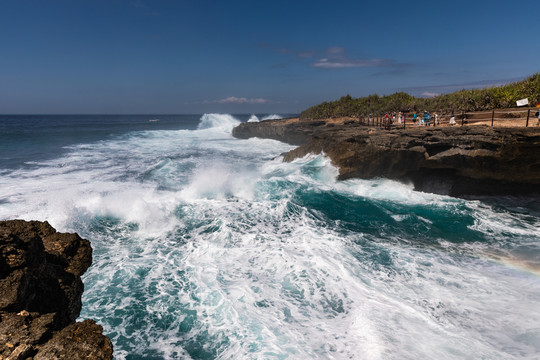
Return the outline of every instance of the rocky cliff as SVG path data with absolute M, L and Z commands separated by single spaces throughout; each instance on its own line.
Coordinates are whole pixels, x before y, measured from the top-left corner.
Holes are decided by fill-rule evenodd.
M 253 137 L 270 138 L 301 145 L 285 155 L 285 162 L 308 154 L 325 152 L 339 169 L 340 179 L 381 177 L 412 182 L 417 190 L 456 196 L 504 194 L 522 194 L 540 192 L 540 128 L 494 128 L 485 126 L 455 127 L 421 127 L 387 130 L 363 127 L 352 121 L 339 124 L 318 122 L 314 125 L 310 122 L 296 121 L 281 122 L 275 121 L 271 123 L 262 122 L 241 124 L 233 130 L 233 135 L 239 138 Z M 290 141 L 291 134 L 295 142 Z
M 295 119 L 285 119 L 283 120 L 270 120 L 258 122 L 243 123 L 233 129 L 233 136 L 245 139 L 252 137 L 257 137 L 277 140 L 294 145 L 300 145 L 305 143 L 310 139 L 314 132 L 318 130 L 319 127 L 326 127 L 326 121 L 304 121 L 300 122 Z
M 102 334 L 102 327 L 91 320 L 75 322 L 81 310 L 81 296 L 84 288 L 80 277 L 92 263 L 92 250 L 89 242 L 75 234 L 58 233 L 47 222 L 12 220 L 0 221 L 0 359 L 112 359 L 113 348 L 109 339 Z

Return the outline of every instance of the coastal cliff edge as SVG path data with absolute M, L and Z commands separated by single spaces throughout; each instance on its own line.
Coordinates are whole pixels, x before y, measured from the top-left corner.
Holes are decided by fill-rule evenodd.
M 480 195 L 495 195 L 540 193 L 540 127 L 498 128 L 485 126 L 419 127 L 387 130 L 362 126 L 351 120 L 342 122 L 330 121 L 299 121 L 295 119 L 285 119 L 241 124 L 233 129 L 233 136 L 240 138 L 256 137 L 273 139 L 300 146 L 284 155 L 285 162 L 310 154 L 325 153 L 339 169 L 339 179 L 359 178 L 367 179 L 380 177 L 413 183 L 416 190 L 458 197 Z

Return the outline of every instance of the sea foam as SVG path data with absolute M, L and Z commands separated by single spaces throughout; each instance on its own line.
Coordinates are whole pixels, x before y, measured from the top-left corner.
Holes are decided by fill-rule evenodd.
M 540 294 L 539 277 L 509 265 L 510 259 L 537 262 L 540 222 L 537 216 L 505 210 L 485 203 L 417 192 L 409 185 L 383 179 L 336 181 L 338 171 L 324 154 L 307 156 L 285 164 L 279 156 L 293 147 L 273 140 L 231 138 L 230 131 L 240 121 L 227 114 L 204 114 L 197 130 L 137 131 L 94 142 L 72 145 L 62 157 L 37 163 L 33 168 L 12 170 L 0 178 L 0 217 L 47 220 L 61 231 L 76 231 L 93 242 L 94 262 L 84 277 L 85 289 L 81 316 L 97 319 L 113 342 L 117 359 L 140 358 L 256 359 L 261 358 L 321 359 L 486 358 L 533 358 L 540 350 L 539 314 L 535 312 Z

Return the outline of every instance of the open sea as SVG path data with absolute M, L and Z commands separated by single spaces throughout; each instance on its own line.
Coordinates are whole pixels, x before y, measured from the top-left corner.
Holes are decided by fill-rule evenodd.
M 76 232 L 91 241 L 94 252 L 93 263 L 83 278 L 85 288 L 81 318 L 94 318 L 113 341 L 116 359 L 540 359 L 540 198 L 495 197 L 467 200 L 413 191 L 413 186 L 383 179 L 335 181 L 338 170 L 322 155 L 313 155 L 285 164 L 280 155 L 294 147 L 277 141 L 257 139 L 241 140 L 231 137 L 231 129 L 251 115 L 208 114 L 168 116 L 0 116 L 0 219 L 47 220 L 57 231 Z M 272 114 L 261 114 L 251 120 L 262 119 Z

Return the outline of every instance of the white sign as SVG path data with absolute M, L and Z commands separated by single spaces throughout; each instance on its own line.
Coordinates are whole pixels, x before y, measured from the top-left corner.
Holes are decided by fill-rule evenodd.
M 519 100 L 515 103 L 517 103 L 517 106 L 524 106 L 529 104 L 528 99 L 529 98 L 526 98 L 524 99 Z

